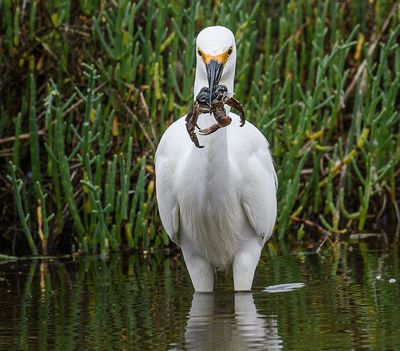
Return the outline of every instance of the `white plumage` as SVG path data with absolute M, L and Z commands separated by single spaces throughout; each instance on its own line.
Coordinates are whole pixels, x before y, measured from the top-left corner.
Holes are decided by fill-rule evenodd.
M 276 217 L 276 176 L 267 141 L 260 131 L 249 122 L 240 128 L 240 117 L 226 109 L 232 119 L 232 124 L 208 136 L 198 136 L 200 144 L 206 146 L 201 149 L 197 148 L 190 139 L 185 126 L 185 116 L 176 121 L 165 132 L 159 144 L 156 154 L 156 190 L 160 216 L 165 229 L 172 240 L 181 247 L 187 267 L 196 291 L 213 291 L 214 269 L 226 269 L 232 264 L 235 290 L 250 290 L 258 261 L 264 244 L 271 236 Z M 199 33 L 196 44 L 197 62 L 194 95 L 196 97 L 201 88 L 209 86 L 206 64 L 210 60 L 224 60 L 222 75 L 218 84 L 223 84 L 228 88 L 228 92 L 233 93 L 233 88 L 236 59 L 236 48 L 233 34 L 229 29 L 218 26 L 206 28 Z M 215 123 L 214 116 L 204 113 L 198 120 L 198 124 L 201 129 L 206 128 Z

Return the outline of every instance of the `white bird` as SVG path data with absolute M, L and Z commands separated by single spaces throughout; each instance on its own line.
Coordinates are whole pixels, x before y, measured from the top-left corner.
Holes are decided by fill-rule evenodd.
M 254 274 L 263 246 L 272 234 L 277 212 L 276 193 L 277 180 L 267 140 L 255 126 L 248 122 L 241 128 L 239 116 L 231 112 L 226 105 L 226 111 L 232 119 L 232 124 L 207 136 L 199 136 L 199 142 L 204 148 L 197 148 L 192 142 L 186 130 L 185 115 L 172 124 L 163 135 L 157 149 L 155 159 L 157 200 L 162 223 L 171 240 L 181 247 L 186 265 L 195 290 L 201 292 L 213 291 L 214 274 L 215 270 L 227 270 L 232 264 L 235 291 L 251 290 Z M 221 83 L 227 87 L 229 93 L 234 93 L 234 78 L 236 62 L 236 47 L 233 33 L 225 27 L 215 26 L 205 28 L 198 34 L 196 42 L 196 52 L 197 62 L 194 89 L 195 98 L 203 86 L 211 88 Z M 202 130 L 215 123 L 214 117 L 208 113 L 199 115 L 198 124 Z

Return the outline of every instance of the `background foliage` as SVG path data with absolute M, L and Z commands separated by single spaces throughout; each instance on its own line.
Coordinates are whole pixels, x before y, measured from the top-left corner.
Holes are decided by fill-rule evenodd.
M 399 101 L 400 59 L 399 37 L 400 7 L 391 1 L 241 1 L 237 2 L 139 1 L 21 1 L 3 0 L 0 4 L 0 227 L 0 252 L 44 254 L 75 251 L 107 253 L 123 246 L 145 250 L 168 244 L 168 238 L 161 228 L 155 204 L 153 156 L 159 138 L 171 122 L 188 111 L 192 97 L 195 55 L 195 34 L 205 26 L 219 24 L 231 28 L 235 34 L 238 50 L 235 94 L 248 110 L 248 118 L 260 128 L 270 142 L 279 177 L 279 212 L 276 237 L 289 240 L 324 239 L 354 231 L 392 228 L 399 220 L 398 202 L 400 159 Z

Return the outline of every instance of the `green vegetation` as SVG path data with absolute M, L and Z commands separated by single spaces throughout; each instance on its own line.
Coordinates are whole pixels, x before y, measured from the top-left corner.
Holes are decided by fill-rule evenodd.
M 282 1 L 275 5 L 249 1 L 233 2 L 211 1 L 194 2 L 172 1 L 166 6 L 164 1 L 70 1 L 26 2 L 6 0 L 0 3 L 0 188 L 0 252 L 6 254 L 48 254 L 64 252 L 98 252 L 104 255 L 123 246 L 144 250 L 168 244 L 168 238 L 161 228 L 155 203 L 153 157 L 159 138 L 170 123 L 188 111 L 192 97 L 195 58 L 194 37 L 201 28 L 214 24 L 226 25 L 235 33 L 238 50 L 236 95 L 248 110 L 248 119 L 258 126 L 270 142 L 279 177 L 279 213 L 276 238 L 291 240 L 303 239 L 316 232 L 318 238 L 354 231 L 371 230 L 376 223 L 397 224 L 399 219 L 398 203 L 400 156 L 399 88 L 400 84 L 400 7 L 391 1 Z

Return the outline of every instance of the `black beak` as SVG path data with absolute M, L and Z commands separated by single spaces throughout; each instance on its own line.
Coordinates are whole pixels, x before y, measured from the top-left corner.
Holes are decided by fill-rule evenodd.
M 211 59 L 209 63 L 207 64 L 206 65 L 207 74 L 209 86 L 209 106 L 211 107 L 212 100 L 213 90 L 216 85 L 218 85 L 222 75 L 223 69 L 224 68 L 223 63 L 219 63 L 216 59 Z

